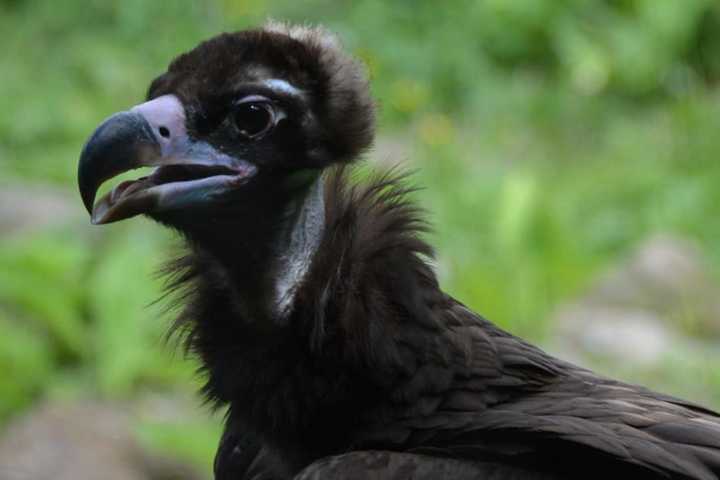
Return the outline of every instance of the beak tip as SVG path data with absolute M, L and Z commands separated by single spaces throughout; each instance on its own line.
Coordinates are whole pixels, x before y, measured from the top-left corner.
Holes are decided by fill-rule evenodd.
M 93 211 L 94 199 L 92 198 L 88 198 L 84 195 L 81 194 L 83 204 L 89 214 L 92 216 Z
M 83 149 L 80 159 L 77 178 L 78 182 L 78 188 L 82 202 L 88 213 L 92 216 L 96 193 L 99 186 L 97 180 L 93 179 L 92 170 L 88 171 L 89 156 L 87 153 L 87 144 Z
M 154 136 L 146 119 L 137 112 L 128 111 L 115 114 L 104 121 L 93 133 L 84 145 L 80 155 L 77 177 L 80 195 L 87 211 L 94 217 L 94 204 L 97 192 L 103 182 L 123 172 L 139 167 L 139 156 L 143 155 L 149 146 L 155 153 L 160 153 L 160 145 Z M 93 221 L 93 223 L 106 223 Z
M 83 188 L 83 183 L 81 179 L 79 182 L 80 187 L 79 192 L 84 206 L 88 213 L 92 216 L 96 192 L 92 190 L 87 188 Z

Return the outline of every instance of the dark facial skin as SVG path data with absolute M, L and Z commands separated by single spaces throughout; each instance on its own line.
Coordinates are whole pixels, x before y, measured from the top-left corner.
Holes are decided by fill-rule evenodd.
M 95 190 L 103 180 L 123 171 L 145 165 L 160 167 L 149 177 L 133 183 L 123 183 L 94 207 L 93 216 L 94 223 L 108 223 L 144 212 L 163 222 L 192 214 L 238 214 L 234 206 L 241 206 L 243 198 L 249 195 L 256 200 L 261 192 L 269 193 L 280 189 L 291 195 L 317 177 L 320 168 L 308 159 L 303 141 L 310 114 L 303 93 L 282 79 L 252 80 L 243 77 L 231 90 L 217 92 L 213 99 L 200 102 L 195 98 L 182 98 L 183 84 L 162 88 L 164 76 L 155 82 L 148 102 L 111 117 L 99 127 L 84 149 L 79 173 L 81 188 L 87 206 L 92 211 Z
M 218 221 L 247 211 L 249 202 L 256 215 L 267 215 L 281 203 L 302 194 L 326 165 L 349 160 L 368 144 L 372 136 L 372 106 L 364 87 L 364 78 L 353 61 L 339 54 L 323 60 L 319 53 L 323 47 L 320 43 L 303 42 L 280 33 L 264 31 L 246 31 L 214 37 L 173 61 L 166 72 L 153 81 L 148 91 L 148 102 L 106 120 L 91 137 L 80 156 L 79 179 L 81 193 L 95 223 L 108 223 L 143 213 L 185 231 L 192 230 L 193 218 L 210 216 Z M 93 207 L 95 193 L 102 182 L 120 173 L 141 166 L 160 166 L 153 174 L 132 185 L 126 183 Z M 350 128 L 340 130 L 338 122 L 341 117 Z M 335 78 L 340 74 L 347 85 Z

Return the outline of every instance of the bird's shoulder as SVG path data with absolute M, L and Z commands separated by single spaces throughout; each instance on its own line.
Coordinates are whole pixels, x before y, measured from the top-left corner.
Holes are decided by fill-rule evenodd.
M 720 474 L 720 417 L 712 410 L 638 386 L 610 379 L 556 358 L 497 327 L 448 296 L 444 305 L 436 307 L 432 315 L 442 330 L 435 338 L 445 339 L 446 358 L 426 356 L 406 382 L 398 385 L 399 401 L 407 403 L 402 409 L 406 416 L 382 432 L 394 434 L 383 439 L 400 442 L 404 448 L 467 459 L 513 459 L 516 464 L 530 465 L 536 468 L 571 472 L 584 462 L 600 465 L 601 474 L 632 474 L 639 478 L 663 475 L 675 478 L 714 479 Z

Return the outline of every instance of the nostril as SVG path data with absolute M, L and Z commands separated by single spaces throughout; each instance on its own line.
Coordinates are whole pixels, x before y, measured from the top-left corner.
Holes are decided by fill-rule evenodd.
M 168 128 L 164 126 L 160 126 L 158 129 L 159 134 L 163 137 L 166 138 L 167 138 L 170 136 L 170 132 Z

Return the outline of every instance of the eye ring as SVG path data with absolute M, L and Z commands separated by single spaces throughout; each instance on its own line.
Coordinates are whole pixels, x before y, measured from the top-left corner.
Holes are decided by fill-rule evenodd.
M 274 127 L 277 122 L 277 114 L 272 104 L 267 99 L 255 97 L 250 97 L 236 104 L 231 113 L 231 119 L 239 135 L 249 140 L 257 139 L 265 135 Z

